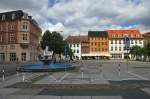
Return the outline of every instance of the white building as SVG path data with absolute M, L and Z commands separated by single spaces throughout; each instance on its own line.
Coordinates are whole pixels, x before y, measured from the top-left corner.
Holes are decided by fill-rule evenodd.
M 124 37 L 127 36 L 130 38 L 130 47 L 135 46 L 133 45 L 137 45 L 143 47 L 144 43 L 143 38 L 139 31 L 137 30 L 108 30 L 109 38 L 109 51 L 112 56 L 112 59 L 123 59 L 127 57 L 127 50 L 125 50 Z
M 74 52 L 74 59 L 81 59 L 81 45 L 80 36 L 68 36 L 68 38 L 66 39 L 69 43 L 70 49 L 71 47 L 73 54 Z

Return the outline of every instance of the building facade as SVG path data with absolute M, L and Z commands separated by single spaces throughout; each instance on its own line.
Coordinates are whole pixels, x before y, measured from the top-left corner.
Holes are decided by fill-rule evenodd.
M 147 44 L 147 42 L 150 42 L 150 32 L 146 33 L 143 34 L 144 40 L 144 44 Z
M 105 31 L 89 31 L 88 33 L 89 47 L 90 52 L 88 56 L 89 56 L 94 59 L 97 58 L 102 58 L 109 57 L 110 56 L 109 51 L 109 44 L 108 33 Z
M 133 45 L 137 45 L 143 47 L 143 38 L 141 34 L 138 30 L 109 30 L 107 31 L 109 35 L 109 51 L 112 56 L 112 59 L 123 59 L 127 57 L 127 50 L 125 48 L 124 39 L 125 37 L 129 37 L 130 41 L 130 47 L 135 46 Z
M 80 36 L 68 36 L 66 40 L 67 41 L 69 42 L 69 45 L 72 50 L 72 51 L 74 54 L 74 59 L 81 59 L 81 41 Z
M 21 10 L 17 10 L 19 11 L 15 11 L 0 13 L 0 62 L 14 62 L 18 61 L 19 62 L 23 62 L 34 61 L 38 59 L 39 49 L 38 51 L 39 45 L 39 40 L 41 36 L 42 31 L 41 30 L 39 26 L 35 20 L 30 16 L 26 13 Z

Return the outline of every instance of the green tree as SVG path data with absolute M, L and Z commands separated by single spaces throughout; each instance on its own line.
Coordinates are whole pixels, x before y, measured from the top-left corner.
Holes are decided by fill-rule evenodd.
M 69 47 L 68 43 L 64 40 L 63 41 L 63 36 L 59 34 L 61 33 L 55 31 L 51 32 L 50 33 L 47 29 L 47 31 L 45 31 L 42 37 L 41 44 L 42 49 L 44 50 L 47 45 L 49 49 L 49 51 L 52 51 L 53 53 L 52 57 L 55 61 L 56 57 L 56 54 L 60 55 L 59 56 L 60 61 L 61 59 L 61 54 L 63 54 L 66 49 L 67 54 L 66 52 L 66 54 L 70 56 L 72 56 L 72 52 L 70 51 L 72 51 Z
M 46 47 L 47 45 L 49 48 L 49 52 L 51 49 L 51 45 L 50 47 L 51 43 L 50 45 L 52 37 L 52 36 L 49 30 L 46 30 L 43 35 L 40 43 L 41 44 L 41 48 L 44 50 Z
M 69 46 L 68 42 L 64 40 L 64 49 L 63 53 L 66 57 L 68 55 L 70 58 L 70 60 L 73 60 L 73 54 L 72 50 Z
M 149 59 L 150 62 L 150 41 L 148 42 L 147 43 L 145 47 L 146 53 Z
M 132 59 L 136 58 L 136 60 L 142 59 L 141 58 L 142 54 L 142 50 L 143 50 L 140 46 L 134 45 L 136 46 L 132 46 L 130 49 L 130 53 L 132 57 Z

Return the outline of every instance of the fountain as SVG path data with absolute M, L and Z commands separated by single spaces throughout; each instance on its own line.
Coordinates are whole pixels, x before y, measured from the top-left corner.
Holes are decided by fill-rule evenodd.
M 70 70 L 75 68 L 75 66 L 70 65 L 72 64 L 62 63 L 54 63 L 54 60 L 51 58 L 50 60 L 48 53 L 48 47 L 47 45 L 43 53 L 43 58 L 40 60 L 44 63 L 40 64 L 26 64 L 22 65 L 16 69 L 18 70 L 16 71 L 23 72 L 46 72 L 61 71 Z
M 51 61 L 52 63 L 52 59 L 49 59 L 48 51 L 48 47 L 47 45 L 44 51 L 43 56 L 44 56 L 43 59 L 40 60 L 45 64 L 43 65 L 46 65 L 50 64 Z

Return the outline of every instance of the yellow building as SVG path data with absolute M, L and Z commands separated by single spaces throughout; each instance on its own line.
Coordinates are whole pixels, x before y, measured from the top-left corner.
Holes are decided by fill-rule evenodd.
M 99 58 L 109 58 L 110 57 L 109 50 L 109 44 L 108 33 L 105 31 L 89 31 L 88 34 L 89 46 L 90 52 L 88 56 L 92 58 L 92 59 Z

